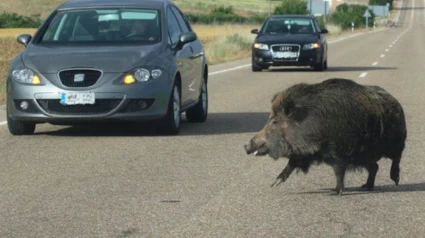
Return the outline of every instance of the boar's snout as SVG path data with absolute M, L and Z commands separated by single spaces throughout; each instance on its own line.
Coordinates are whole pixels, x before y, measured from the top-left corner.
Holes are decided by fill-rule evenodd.
M 263 156 L 268 154 L 269 150 L 265 138 L 263 138 L 257 135 L 251 139 L 249 144 L 244 146 L 247 154 L 251 154 L 253 153 L 257 156 Z

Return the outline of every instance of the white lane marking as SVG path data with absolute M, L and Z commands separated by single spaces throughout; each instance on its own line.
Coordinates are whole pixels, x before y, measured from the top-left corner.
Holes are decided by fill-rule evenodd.
M 384 58 L 385 56 L 385 54 L 383 54 L 379 57 Z
M 2 121 L 1 123 L 0 121 L 0 126 L 6 125 L 7 123 L 7 121 Z
M 384 50 L 387 52 L 390 50 L 388 49 Z
M 244 65 L 235 67 L 223 70 L 210 73 L 209 74 L 209 75 L 213 75 L 227 72 L 232 71 L 243 68 L 251 66 L 251 64 L 246 64 Z
M 338 42 L 351 38 L 362 35 L 367 34 L 366 32 L 362 33 L 358 33 L 350 36 L 340 38 L 332 41 L 328 41 L 328 43 L 334 43 Z M 375 33 L 380 32 L 385 30 L 387 29 L 383 29 L 379 30 L 371 32 L 369 33 Z
M 379 63 L 377 62 L 375 62 L 371 65 L 374 66 L 375 66 Z
M 366 72 L 362 72 L 364 73 L 361 73 L 359 77 L 362 78 L 363 78 L 369 73 Z
M 392 45 L 389 45 L 390 48 L 392 48 Z

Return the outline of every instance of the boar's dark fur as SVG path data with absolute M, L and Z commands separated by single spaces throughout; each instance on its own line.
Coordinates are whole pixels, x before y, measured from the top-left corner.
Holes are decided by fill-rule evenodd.
M 272 100 L 272 111 L 270 117 L 265 126 L 245 147 L 248 154 L 267 155 L 275 159 L 282 157 L 289 158 L 289 162 L 272 186 L 276 186 L 284 182 L 295 169 L 301 170 L 306 174 L 312 164 L 323 162 L 333 167 L 336 178 L 336 190 L 338 194 L 342 194 L 344 187 L 344 176 L 347 169 L 354 168 L 366 168 L 369 174 L 366 183 L 363 187 L 373 191 L 376 174 L 379 167 L 377 163 L 383 156 L 392 160 L 390 177 L 398 186 L 399 180 L 399 163 L 405 146 L 406 132 L 405 116 L 402 107 L 398 101 L 381 87 L 361 85 L 351 80 L 334 78 L 315 84 L 296 84 L 275 95 Z

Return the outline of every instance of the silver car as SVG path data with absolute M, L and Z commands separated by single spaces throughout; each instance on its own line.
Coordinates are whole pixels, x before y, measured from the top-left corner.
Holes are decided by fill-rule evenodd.
M 63 4 L 53 11 L 33 37 L 27 34 L 20 35 L 17 40 L 26 47 L 12 62 L 7 77 L 7 120 L 10 133 L 14 135 L 22 135 L 33 134 L 37 123 L 46 123 L 68 125 L 84 122 L 127 120 L 135 121 L 156 120 L 160 130 L 168 134 L 178 134 L 180 130 L 181 113 L 185 112 L 188 121 L 203 122 L 207 119 L 208 107 L 207 79 L 208 69 L 203 46 L 182 12 L 176 5 L 167 0 L 149 0 L 145 1 L 123 0 L 95 0 L 91 1 L 71 1 Z

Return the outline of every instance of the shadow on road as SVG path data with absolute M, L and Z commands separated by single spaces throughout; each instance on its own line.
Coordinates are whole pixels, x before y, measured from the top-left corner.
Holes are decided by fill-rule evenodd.
M 209 113 L 207 121 L 204 123 L 192 123 L 188 122 L 184 119 L 182 122 L 180 136 L 207 135 L 233 134 L 242 133 L 253 133 L 262 129 L 267 121 L 269 114 L 268 112 L 242 112 L 240 113 Z M 164 136 L 157 131 L 154 123 L 126 123 L 112 123 L 90 124 L 66 127 L 55 130 L 55 127 L 49 127 L 50 131 L 40 131 L 35 133 L 35 135 L 64 136 L 71 136 L 80 137 L 87 136 L 91 137 L 104 136 L 110 137 L 121 136 Z M 183 113 L 182 118 L 185 118 Z
M 327 71 L 334 72 L 340 72 L 359 71 L 368 71 L 385 70 L 395 70 L 398 68 L 394 67 L 385 67 L 361 66 L 358 67 L 354 66 L 342 66 L 340 67 L 329 67 Z
M 391 185 L 375 186 L 374 191 L 369 192 L 364 189 L 360 187 L 351 187 L 345 188 L 345 193 L 344 191 L 343 196 L 352 195 L 370 194 L 381 193 L 387 193 L 410 192 L 424 192 L 425 190 L 425 182 L 421 183 L 407 184 L 398 184 L 400 185 L 396 186 L 393 184 Z M 318 191 L 314 191 L 294 193 L 292 194 L 323 194 L 336 195 L 335 189 L 327 188 L 325 189 L 321 189 Z
M 394 67 L 389 67 L 369 66 L 333 66 L 335 67 L 330 67 L 325 71 L 322 72 L 344 72 L 357 71 L 361 72 L 366 71 L 387 70 L 395 70 L 398 68 Z M 271 68 L 267 71 L 264 72 L 306 72 L 304 73 L 313 72 L 317 72 L 312 69 L 313 68 L 307 67 L 281 67 L 277 68 Z

